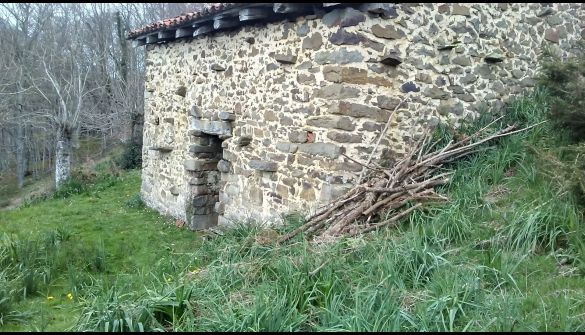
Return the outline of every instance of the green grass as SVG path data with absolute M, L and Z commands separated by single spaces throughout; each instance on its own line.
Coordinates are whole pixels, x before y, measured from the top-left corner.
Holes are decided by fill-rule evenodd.
M 15 310 L 30 312 L 33 316 L 23 323 L 6 326 L 8 330 L 31 330 L 35 329 L 60 330 L 73 325 L 80 314 L 78 297 L 82 298 L 85 288 L 115 280 L 120 276 L 148 272 L 150 268 L 164 260 L 197 248 L 198 240 L 197 234 L 177 229 L 172 221 L 142 207 L 130 207 L 125 204 L 136 197 L 140 183 L 140 171 L 135 170 L 125 174 L 113 183 L 104 183 L 94 186 L 97 191 L 62 198 L 39 201 L 15 210 L 0 212 L 0 233 L 17 245 L 38 244 L 57 235 L 65 235 L 65 239 L 56 238 L 57 244 L 49 250 L 40 246 L 32 246 L 20 252 L 19 256 L 37 259 L 37 264 L 30 268 L 45 268 L 51 277 L 45 282 L 39 280 L 35 291 L 15 304 Z M 70 292 L 74 294 L 76 301 L 69 301 L 65 296 Z M 20 257 L 16 266 L 23 265 Z M 55 298 L 51 301 L 47 300 L 48 295 Z
M 451 183 L 439 190 L 451 199 L 448 203 L 434 205 L 413 213 L 395 229 L 383 230 L 329 244 L 313 244 L 298 236 L 285 245 L 275 245 L 268 237 L 292 230 L 303 222 L 299 217 L 289 216 L 285 227 L 264 228 L 254 224 L 241 224 L 218 235 L 196 234 L 179 229 L 144 206 L 136 196 L 139 188 L 139 171 L 124 173 L 119 177 L 101 179 L 78 193 L 66 194 L 65 198 L 40 201 L 12 212 L 0 212 L 0 231 L 9 234 L 9 241 L 18 245 L 24 257 L 4 268 L 10 285 L 0 286 L 0 314 L 4 309 L 7 321 L 0 330 L 33 330 L 126 331 L 137 330 L 220 331 L 577 331 L 585 329 L 585 249 L 582 211 L 577 196 L 566 187 L 565 176 L 547 157 L 563 160 L 565 139 L 547 123 L 532 130 L 501 139 L 481 153 L 448 166 L 456 170 Z M 546 118 L 548 95 L 539 90 L 514 102 L 501 123 L 533 124 Z M 21 298 L 29 271 L 37 275 L 37 291 Z M 470 132 L 482 125 L 483 120 L 464 131 Z M 45 285 L 43 272 L 51 278 Z M 65 296 L 72 292 L 72 301 Z

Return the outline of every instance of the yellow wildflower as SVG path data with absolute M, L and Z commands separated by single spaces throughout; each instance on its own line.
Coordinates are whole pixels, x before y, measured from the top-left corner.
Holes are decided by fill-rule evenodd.
M 50 301 L 54 299 L 54 297 L 52 296 L 48 296 L 47 299 L 48 300 Z
M 73 295 L 70 293 L 68 293 L 67 296 L 68 299 L 71 300 L 73 299 Z

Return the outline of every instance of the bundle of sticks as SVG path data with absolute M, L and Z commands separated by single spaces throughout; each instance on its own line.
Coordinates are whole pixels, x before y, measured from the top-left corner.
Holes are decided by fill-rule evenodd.
M 435 186 L 447 184 L 453 171 L 440 173 L 444 165 L 460 158 L 481 150 L 480 145 L 492 140 L 527 130 L 541 123 L 520 129 L 512 125 L 494 132 L 489 130 L 491 126 L 502 118 L 501 116 L 470 136 L 465 136 L 457 141 L 452 140 L 441 148 L 434 149 L 442 140 L 432 141 L 428 133 L 424 134 L 421 139 L 406 156 L 388 169 L 373 163 L 361 163 L 369 172 L 363 182 L 359 180 L 357 185 L 338 198 L 320 208 L 306 219 L 306 223 L 280 238 L 278 242 L 283 243 L 304 231 L 305 238 L 313 236 L 329 237 L 354 236 L 381 228 L 398 224 L 399 220 L 429 202 L 448 201 L 447 197 L 436 193 Z M 358 161 L 348 156 L 344 156 L 353 161 Z

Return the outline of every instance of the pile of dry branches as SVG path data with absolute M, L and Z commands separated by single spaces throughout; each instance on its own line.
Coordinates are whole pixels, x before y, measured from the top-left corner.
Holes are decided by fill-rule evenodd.
M 279 243 L 285 242 L 303 231 L 306 238 L 316 235 L 324 237 L 353 236 L 375 230 L 381 227 L 396 225 L 399 220 L 428 202 L 449 200 L 436 192 L 433 187 L 448 184 L 450 172 L 437 174 L 443 165 L 477 151 L 480 145 L 491 140 L 527 130 L 539 124 L 517 130 L 515 125 L 509 126 L 490 134 L 488 128 L 502 118 L 498 118 L 482 129 L 457 141 L 452 140 L 442 148 L 432 151 L 441 141 L 431 142 L 431 137 L 425 134 L 413 150 L 391 168 L 384 168 L 376 164 L 362 163 L 370 172 L 365 182 L 361 182 L 343 195 L 321 208 L 315 213 L 308 217 L 305 224 L 280 238 Z M 380 213 L 390 213 L 390 217 L 380 220 Z M 354 161 L 351 157 L 344 156 Z

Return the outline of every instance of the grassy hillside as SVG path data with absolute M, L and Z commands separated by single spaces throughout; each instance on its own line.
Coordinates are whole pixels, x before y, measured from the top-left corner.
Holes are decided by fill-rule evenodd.
M 141 206 L 136 196 L 139 189 L 139 171 L 134 171 L 115 177 L 100 177 L 79 194 L 38 202 L 14 211 L 0 212 L 0 232 L 5 233 L 0 249 L 0 311 L 4 324 L 0 330 L 119 330 L 234 331 L 369 331 L 392 330 L 421 331 L 577 331 L 585 328 L 585 251 L 582 210 L 564 162 L 571 161 L 572 149 L 562 136 L 547 123 L 532 130 L 503 139 L 494 146 L 448 168 L 457 169 L 452 182 L 440 190 L 452 200 L 412 214 L 397 229 L 385 230 L 331 244 L 311 244 L 299 236 L 286 245 L 274 245 L 275 235 L 286 233 L 303 222 L 298 216 L 289 216 L 287 226 L 270 229 L 245 224 L 219 235 L 196 234 L 176 228 L 172 222 Z M 548 98 L 544 92 L 538 91 L 514 102 L 502 122 L 526 125 L 544 120 Z

